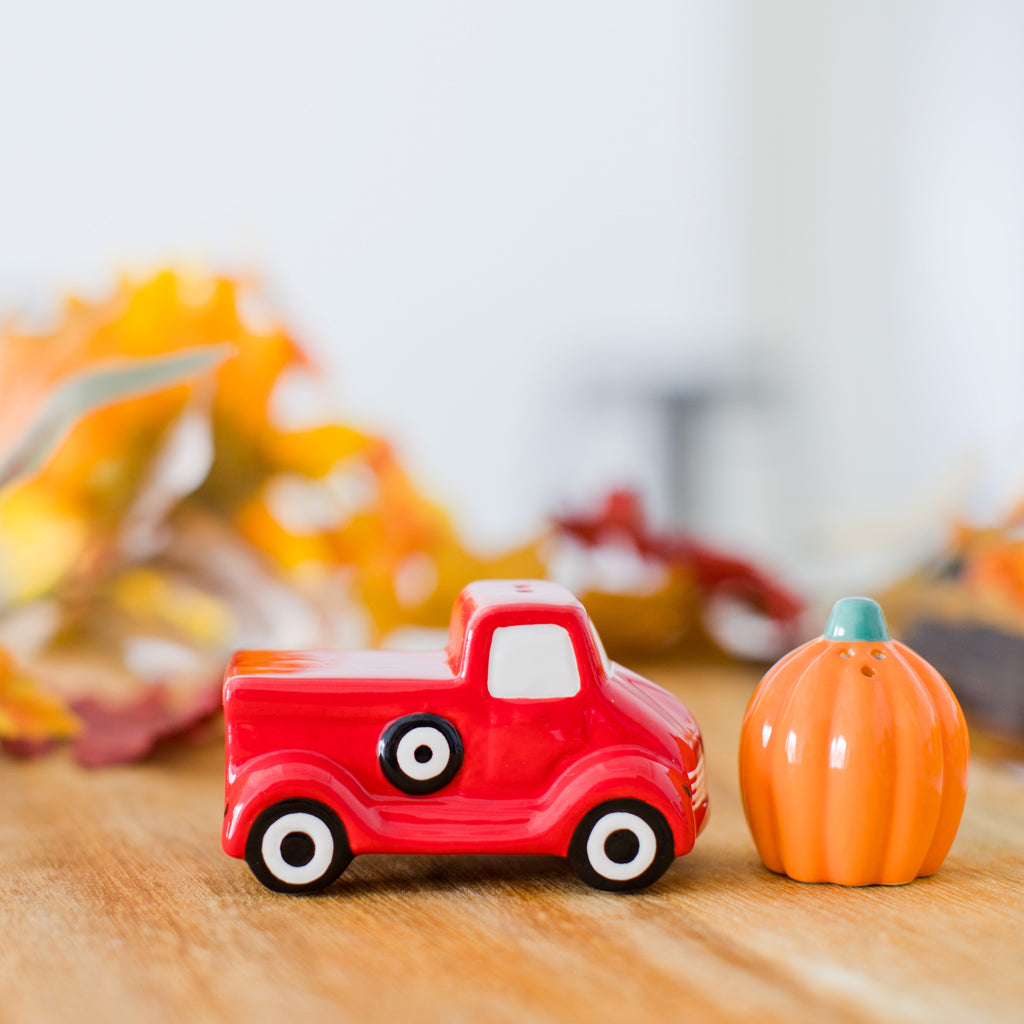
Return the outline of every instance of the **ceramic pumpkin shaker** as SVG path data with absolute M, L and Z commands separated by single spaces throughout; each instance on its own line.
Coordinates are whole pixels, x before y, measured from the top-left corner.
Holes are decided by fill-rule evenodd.
M 740 785 L 746 817 L 760 857 L 768 868 L 801 881 L 849 885 L 900 884 L 937 871 L 955 838 L 966 796 L 969 741 L 965 720 L 956 698 L 940 674 L 919 655 L 890 637 L 880 606 L 870 599 L 853 597 L 836 602 L 823 635 L 787 654 L 766 673 L 750 701 L 742 727 L 739 758 Z

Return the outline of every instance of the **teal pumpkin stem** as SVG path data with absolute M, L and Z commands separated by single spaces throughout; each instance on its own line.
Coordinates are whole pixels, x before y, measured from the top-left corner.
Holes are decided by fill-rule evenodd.
M 862 597 L 847 597 L 839 600 L 833 606 L 823 635 L 825 639 L 848 642 L 853 641 L 887 642 L 891 639 L 881 607 L 875 600 Z

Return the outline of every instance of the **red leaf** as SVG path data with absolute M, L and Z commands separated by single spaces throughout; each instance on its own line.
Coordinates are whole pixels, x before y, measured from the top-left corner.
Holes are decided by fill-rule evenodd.
M 589 546 L 626 541 L 642 555 L 662 560 L 670 565 L 682 565 L 691 569 L 703 594 L 709 596 L 720 591 L 740 600 L 755 610 L 784 625 L 794 625 L 803 608 L 801 599 L 750 563 L 725 554 L 698 542 L 681 532 L 659 534 L 651 530 L 646 521 L 639 496 L 631 490 L 616 490 L 609 494 L 603 507 L 596 514 L 561 517 L 555 520 L 557 526 Z
M 135 702 L 127 705 L 115 705 L 93 698 L 85 698 L 72 705 L 83 726 L 83 731 L 73 740 L 73 752 L 81 765 L 95 767 L 137 761 L 149 754 L 160 743 L 170 740 L 189 739 L 221 709 L 221 686 L 219 682 L 198 692 L 183 706 L 173 704 L 171 689 L 163 686 L 153 686 Z

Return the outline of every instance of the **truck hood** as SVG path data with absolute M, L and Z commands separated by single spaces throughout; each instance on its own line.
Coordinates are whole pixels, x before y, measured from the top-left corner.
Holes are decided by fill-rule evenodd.
M 696 722 L 685 706 L 668 691 L 617 663 L 613 663 L 610 681 L 614 686 L 618 686 L 637 697 L 677 736 L 684 740 L 692 752 L 694 758 L 698 757 L 701 747 L 700 732 Z

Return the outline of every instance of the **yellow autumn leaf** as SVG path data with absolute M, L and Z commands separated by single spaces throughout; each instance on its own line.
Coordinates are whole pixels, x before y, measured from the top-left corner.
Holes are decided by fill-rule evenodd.
M 0 500 L 0 606 L 19 604 L 39 597 L 51 591 L 68 575 L 85 550 L 90 528 L 83 517 L 64 505 L 59 496 L 39 487 L 30 486 L 15 491 Z
M 40 740 L 66 737 L 74 734 L 78 728 L 77 720 L 59 699 L 43 691 L 13 660 L 6 652 L 0 650 L 0 737 L 7 739 Z
M 114 606 L 129 614 L 136 620 L 169 628 L 186 640 L 201 646 L 223 645 L 230 637 L 233 621 L 230 611 L 223 602 L 180 577 L 152 567 L 138 566 L 126 570 L 115 578 L 111 587 Z

